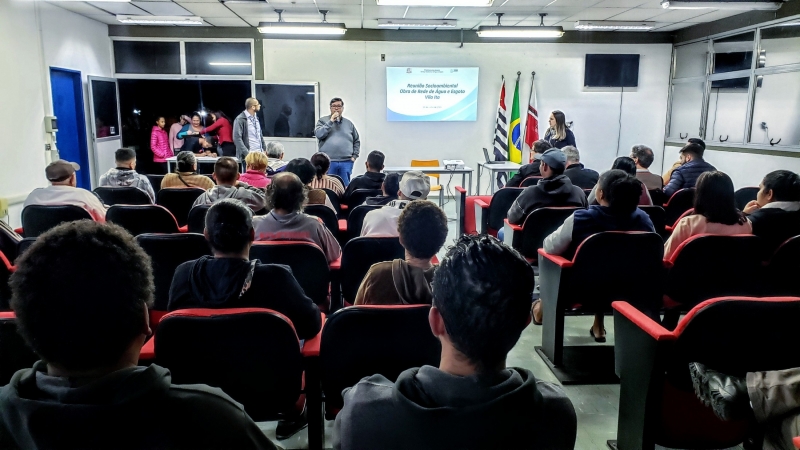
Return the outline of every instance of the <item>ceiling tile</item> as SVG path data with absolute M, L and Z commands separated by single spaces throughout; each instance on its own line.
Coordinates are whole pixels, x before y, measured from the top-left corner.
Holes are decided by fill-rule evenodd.
M 223 18 L 238 18 L 234 13 L 221 3 L 182 3 L 181 6 L 193 14 L 206 18 L 208 17 Z
M 549 7 L 579 7 L 582 9 L 590 7 L 597 4 L 602 0 L 556 0 L 552 1 Z
M 256 3 L 239 3 L 229 2 L 224 5 L 237 14 L 244 17 L 249 21 L 249 18 L 244 16 L 259 15 L 270 15 L 275 20 L 277 20 L 277 15 L 274 11 L 274 8 L 268 4 L 260 2 Z
M 592 6 L 597 7 L 619 7 L 630 8 L 639 6 L 646 2 L 644 0 L 605 0 Z
M 140 2 L 132 2 L 132 4 L 154 15 L 169 16 L 181 16 L 185 15 L 189 16 L 193 14 L 174 2 Z
M 51 4 L 62 8 L 79 14 L 86 15 L 95 14 L 93 15 L 103 14 L 104 12 L 96 7 L 88 3 L 82 2 L 53 2 L 49 4 Z
M 411 19 L 442 19 L 450 11 L 451 7 L 410 7 L 406 16 L 406 18 Z
M 234 27 L 249 27 L 250 25 L 246 22 L 242 20 L 237 17 L 229 18 L 231 17 L 218 17 L 216 18 L 210 17 L 203 19 L 208 23 L 215 26 Z
M 404 13 L 405 13 L 406 7 L 398 6 L 386 6 L 364 5 L 364 15 L 365 19 L 392 18 L 402 18 Z
M 691 26 L 693 25 L 692 23 L 684 22 L 682 23 L 675 23 L 668 25 L 664 27 L 658 28 L 654 31 L 662 32 L 673 31 Z
M 90 4 L 102 9 L 103 10 L 113 14 L 138 15 L 147 15 L 147 13 L 141 9 L 130 3 L 108 2 L 90 2 Z
M 659 20 L 658 16 L 666 13 L 667 11 L 663 9 L 637 8 L 633 8 L 610 18 L 610 20 L 629 21 L 643 21 L 653 19 Z
M 690 19 L 686 20 L 689 22 L 708 22 L 726 18 L 741 14 L 747 11 L 735 10 L 718 10 Z
M 121 25 L 114 15 L 108 14 L 92 14 L 85 17 L 107 24 L 114 25 Z
M 608 18 L 622 13 L 626 11 L 626 8 L 588 8 L 572 16 L 567 20 L 604 20 Z
M 665 13 L 661 14 L 657 16 L 659 21 L 666 22 L 681 22 L 687 20 L 713 12 L 709 10 L 692 10 L 676 9 L 674 10 L 670 10 Z

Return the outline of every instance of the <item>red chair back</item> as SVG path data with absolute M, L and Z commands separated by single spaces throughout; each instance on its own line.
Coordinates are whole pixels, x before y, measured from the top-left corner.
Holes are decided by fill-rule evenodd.
M 0 252 L 0 310 L 10 310 L 11 290 L 9 284 L 9 280 L 12 273 L 14 272 L 15 268 L 2 252 Z
M 153 204 L 149 195 L 142 190 L 132 186 L 102 186 L 94 189 L 94 193 L 100 197 L 104 204 L 109 205 L 125 204 L 130 205 L 144 205 Z
M 759 187 L 744 187 L 735 191 L 734 195 L 736 206 L 739 210 L 744 210 L 745 206 L 751 201 L 756 200 Z
M 521 182 L 520 187 L 523 188 L 531 186 L 537 185 L 539 181 L 544 177 L 540 176 L 531 176 L 526 178 Z
M 80 207 L 71 205 L 29 205 L 23 209 L 21 217 L 25 237 L 37 237 L 50 229 L 55 227 L 64 222 L 68 222 L 86 219 L 93 220 L 89 212 Z
M 345 246 L 342 253 L 341 272 L 341 284 L 344 300 L 350 303 L 354 302 L 359 287 L 363 279 L 372 265 L 381 262 L 405 258 L 405 250 L 399 242 L 399 237 L 359 237 L 349 241 Z
M 114 223 L 126 229 L 134 236 L 147 233 L 177 233 L 180 231 L 176 219 L 164 206 L 148 204 L 146 205 L 115 205 L 110 207 L 105 215 L 108 222 Z
M 0 313 L 0 385 L 7 385 L 13 374 L 19 370 L 32 367 L 35 362 L 40 359 L 27 345 L 22 337 L 18 332 L 15 314 L 9 311 Z
M 526 218 L 523 224 L 521 254 L 528 258 L 534 258 L 538 265 L 537 257 L 538 249 L 542 248 L 544 239 L 552 233 L 563 224 L 565 220 L 577 210 L 582 208 L 570 207 L 547 207 L 535 210 Z
M 682 189 L 674 193 L 664 206 L 666 218 L 666 224 L 672 224 L 676 223 L 679 217 L 688 210 L 694 206 L 695 188 L 690 188 L 688 189 Z
M 765 288 L 769 295 L 788 295 L 800 297 L 800 285 L 794 277 L 800 274 L 800 236 L 796 236 L 784 242 L 774 253 L 769 260 L 765 273 L 769 280 L 765 284 Z
M 489 205 L 489 211 L 487 221 L 484 229 L 490 234 L 496 236 L 498 230 L 503 229 L 504 221 L 508 215 L 508 211 L 511 207 L 513 203 L 522 192 L 524 188 L 503 188 L 495 192 Z
M 383 206 L 375 205 L 359 205 L 350 210 L 347 220 L 347 241 L 351 240 L 360 236 L 365 216 L 371 211 L 381 208 Z
M 163 206 L 170 211 L 177 221 L 179 226 L 183 226 L 187 225 L 189 212 L 197 198 L 206 191 L 200 188 L 169 188 L 160 190 L 157 192 L 157 204 Z
M 315 244 L 303 241 L 259 241 L 252 244 L 250 251 L 250 258 L 259 260 L 263 263 L 282 264 L 290 267 L 295 278 L 303 289 L 306 295 L 315 303 L 319 305 L 326 305 L 329 292 L 330 279 L 329 266 L 323 251 Z
M 656 233 L 665 238 L 666 219 L 665 210 L 660 206 L 639 206 L 639 209 L 647 213 L 650 219 L 654 226 Z

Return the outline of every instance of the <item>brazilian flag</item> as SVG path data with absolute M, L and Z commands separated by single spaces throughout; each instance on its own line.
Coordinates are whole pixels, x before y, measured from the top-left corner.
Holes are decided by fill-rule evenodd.
M 522 159 L 522 136 L 520 122 L 519 93 L 519 75 L 516 81 L 513 99 L 512 111 L 511 111 L 509 132 L 508 151 L 509 161 L 516 163 L 521 163 Z

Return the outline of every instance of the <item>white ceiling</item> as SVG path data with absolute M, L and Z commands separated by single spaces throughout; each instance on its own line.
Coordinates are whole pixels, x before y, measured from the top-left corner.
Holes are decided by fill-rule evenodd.
M 244 27 L 255 26 L 261 21 L 277 21 L 276 9 L 283 9 L 283 19 L 288 22 L 321 20 L 320 10 L 328 10 L 327 21 L 332 22 L 344 22 L 348 28 L 377 28 L 378 18 L 391 19 L 403 18 L 418 19 L 456 19 L 458 29 L 474 29 L 481 25 L 496 25 L 495 13 L 503 13 L 502 25 L 539 25 L 539 13 L 547 13 L 545 25 L 560 25 L 572 31 L 577 20 L 618 20 L 655 22 L 654 31 L 670 31 L 739 14 L 745 11 L 717 10 L 666 10 L 660 7 L 660 0 L 495 0 L 492 7 L 424 7 L 378 6 L 375 0 L 271 0 L 223 3 L 217 0 L 146 0 L 122 3 L 97 1 L 87 2 L 52 2 L 58 6 L 104 23 L 120 25 L 114 14 L 143 15 L 196 15 L 202 17 L 209 26 Z

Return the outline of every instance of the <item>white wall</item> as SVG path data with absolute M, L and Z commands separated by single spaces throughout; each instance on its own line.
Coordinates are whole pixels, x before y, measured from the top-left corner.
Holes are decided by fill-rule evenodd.
M 540 135 L 543 136 L 550 110 L 559 109 L 566 113 L 568 121 L 574 121 L 574 130 L 583 161 L 587 166 L 600 170 L 609 167 L 617 155 L 627 155 L 632 145 L 641 143 L 653 147 L 657 157 L 654 167 L 661 166 L 671 53 L 671 45 L 533 44 L 467 44 L 462 48 L 450 43 L 361 42 L 264 40 L 265 78 L 269 81 L 319 81 L 321 108 L 325 112 L 329 98 L 339 96 L 345 99 L 345 113 L 356 125 L 362 138 L 362 156 L 375 148 L 387 154 L 386 165 L 408 165 L 411 159 L 463 159 L 470 167 L 483 158 L 481 149 L 492 145 L 501 74 L 506 76 L 509 116 L 516 72 L 521 70 L 520 93 L 521 114 L 524 120 L 530 86 L 530 72 L 535 70 L 540 120 Z M 478 117 L 476 122 L 386 122 L 386 66 L 480 67 Z M 583 87 L 584 57 L 586 53 L 641 53 L 639 88 L 625 90 L 622 101 L 622 128 L 617 151 L 620 90 L 588 90 Z M 287 157 L 309 156 L 316 150 L 313 141 L 303 144 L 286 141 Z M 357 173 L 363 172 L 363 158 L 356 165 Z M 381 62 L 381 54 L 386 54 L 386 62 Z
M 87 75 L 110 76 L 112 72 L 110 44 L 106 25 L 40 1 L 0 0 L 0 17 L 4 18 L 0 31 L 0 96 L 3 106 L 0 110 L 0 135 L 4 136 L 5 142 L 0 148 L 0 197 L 11 199 L 10 222 L 12 226 L 20 226 L 21 202 L 32 189 L 48 185 L 43 173 L 46 162 L 45 146 L 44 116 L 52 113 L 51 97 L 49 85 L 49 66 L 80 70 L 85 80 Z M 88 94 L 84 88 L 84 98 Z

